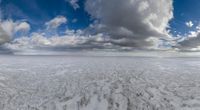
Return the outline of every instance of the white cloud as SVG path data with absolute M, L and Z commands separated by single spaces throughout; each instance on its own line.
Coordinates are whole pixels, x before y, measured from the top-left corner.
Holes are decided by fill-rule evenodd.
M 194 25 L 192 21 L 189 21 L 185 23 L 187 27 L 193 27 L 193 25 Z
M 1 24 L 2 29 L 10 36 L 13 36 L 16 25 L 12 20 L 4 20 L 6 21 L 2 21 Z
M 55 29 L 59 27 L 61 25 L 66 23 L 67 22 L 67 18 L 63 16 L 58 16 L 53 19 L 45 23 L 45 25 L 46 25 L 48 29 Z
M 75 10 L 81 7 L 79 5 L 78 3 L 78 0 L 66 0 L 69 4 L 70 2 L 70 4 Z
M 12 36 L 17 32 L 28 32 L 30 30 L 30 26 L 27 22 L 23 22 L 17 21 L 15 22 L 11 20 L 5 20 L 1 22 L 1 26 L 4 31 L 10 36 Z
M 97 19 L 97 23 L 92 26 L 92 27 L 96 29 L 97 33 L 107 33 L 110 35 L 112 44 L 124 47 L 147 48 L 150 46 L 153 46 L 152 42 L 147 40 L 150 37 L 166 39 L 170 38 L 170 36 L 167 30 L 166 29 L 168 26 L 169 21 L 173 18 L 173 9 L 172 0 L 151 0 L 153 1 L 145 0 L 92 0 L 86 0 L 86 6 L 85 8 L 88 13 L 95 19 Z
M 21 31 L 26 32 L 30 31 L 31 27 L 30 26 L 27 22 L 22 22 L 18 24 L 15 28 L 15 32 L 17 32 Z
M 10 41 L 15 33 L 18 32 L 23 32 L 21 31 L 25 32 L 28 32 L 30 29 L 30 25 L 26 22 L 20 22 L 16 21 L 18 22 L 14 22 L 11 20 L 3 20 L 5 21 L 0 21 L 0 44 L 2 44 Z

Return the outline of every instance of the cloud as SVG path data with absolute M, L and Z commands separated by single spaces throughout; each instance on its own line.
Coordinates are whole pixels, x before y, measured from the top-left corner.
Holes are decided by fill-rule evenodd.
M 190 37 L 185 39 L 184 41 L 180 42 L 179 43 L 179 48 L 182 50 L 193 51 L 197 51 L 198 50 L 199 52 L 200 48 L 199 45 L 200 47 L 200 34 L 199 34 L 195 37 Z
M 55 29 L 59 27 L 61 25 L 66 23 L 67 22 L 67 18 L 66 18 L 63 16 L 58 16 L 53 19 L 45 23 L 45 24 L 47 27 L 47 29 Z
M 67 30 L 63 35 L 57 34 L 51 35 L 45 30 L 41 30 L 40 32 L 36 32 L 24 37 L 17 38 L 8 43 L 4 44 L 6 48 L 13 51 L 34 50 L 61 50 L 76 49 L 80 50 L 89 49 L 111 49 L 122 50 L 145 49 L 151 49 L 170 48 L 170 42 L 171 36 L 166 28 L 169 28 L 168 23 L 173 17 L 173 11 L 172 0 L 161 0 L 157 1 L 143 0 L 125 0 L 127 1 L 119 0 L 86 0 L 85 9 L 94 21 L 87 29 L 81 30 Z M 14 22 L 10 20 L 4 21 L 2 28 L 10 37 L 17 31 L 29 31 L 31 26 L 25 23 Z M 67 19 L 63 16 L 58 16 L 45 23 L 48 29 L 56 29 L 63 24 L 67 23 Z M 69 0 L 70 3 L 77 4 L 78 0 Z M 77 7 L 74 8 L 77 9 Z
M 1 26 L 4 31 L 10 36 L 13 36 L 15 33 L 20 32 L 27 32 L 31 29 L 29 24 L 28 23 L 23 21 L 21 22 L 22 21 L 17 21 L 15 22 L 11 20 L 5 20 L 1 22 Z
M 1 22 L 2 14 L 2 8 L 0 5 L 0 46 L 5 43 L 9 41 L 10 41 L 11 37 L 3 30 L 2 25 L 2 20 Z M 1 6 L 1 2 L 3 1 L 0 0 L 0 4 Z M 1 50 L 2 50 L 1 46 L 0 49 Z
M 110 42 L 114 45 L 124 47 L 143 48 L 147 48 L 154 45 L 152 41 L 146 40 L 153 37 L 154 39 L 158 39 L 153 41 L 159 41 L 159 39 L 166 39 L 170 39 L 170 35 L 166 29 L 168 26 L 169 21 L 173 18 L 173 9 L 172 0 L 155 0 L 151 1 L 147 0 L 125 0 L 127 1 L 121 0 L 86 0 L 85 6 L 85 10 L 90 14 L 92 18 L 96 20 L 96 21 L 92 26 L 96 31 L 98 33 L 105 33 L 109 35 L 110 37 Z
M 31 27 L 30 26 L 27 22 L 23 22 L 19 23 L 17 26 L 16 24 L 15 31 L 16 32 L 17 32 L 21 31 L 26 32 L 30 31 Z
M 1 23 L 0 25 L 0 45 L 1 45 L 11 40 L 11 37 L 5 32 L 1 26 Z
M 2 29 L 10 36 L 13 36 L 16 24 L 11 20 L 4 20 L 6 21 L 2 21 L 1 24 Z
M 13 35 L 18 32 L 28 32 L 30 29 L 30 25 L 26 22 L 22 22 L 16 21 L 18 22 L 14 22 L 11 20 L 3 20 L 5 21 L 0 21 L 0 44 L 3 44 L 12 40 Z
M 81 7 L 79 5 L 78 3 L 78 0 L 66 0 L 69 4 L 70 2 L 70 4 L 75 10 Z
M 54 50 L 52 51 L 58 50 L 62 50 L 60 51 L 74 49 L 80 50 L 89 49 L 89 50 L 94 49 L 104 49 L 110 47 L 108 46 L 113 46 L 109 43 L 105 41 L 107 40 L 103 38 L 106 37 L 102 34 L 98 34 L 93 36 L 89 35 L 87 36 L 79 34 L 82 32 L 71 30 L 73 31 L 67 31 L 68 33 L 62 36 L 56 36 L 46 37 L 45 33 L 33 33 L 31 36 L 27 37 L 23 37 L 15 39 L 12 42 L 5 44 L 5 47 L 10 50 L 15 51 L 34 50 Z
M 168 28 L 168 23 L 173 17 L 173 13 L 172 0 L 161 0 L 157 1 L 141 0 L 129 0 L 125 1 L 121 0 L 86 0 L 85 6 L 85 10 L 90 14 L 94 21 L 87 29 L 83 30 L 67 30 L 64 35 L 55 34 L 49 36 L 48 32 L 45 31 L 40 33 L 36 32 L 31 34 L 28 36 L 15 39 L 11 42 L 6 44 L 7 48 L 14 51 L 33 50 L 61 50 L 76 49 L 80 50 L 89 49 L 109 49 L 122 50 L 145 49 L 152 49 L 169 48 L 170 43 L 166 40 L 171 39 L 171 37 L 166 28 Z M 48 29 L 57 29 L 61 25 L 67 23 L 67 18 L 62 16 L 58 16 L 53 19 L 45 23 Z M 26 29 L 24 27 L 29 27 L 24 25 L 19 26 L 21 30 Z M 78 3 L 76 1 L 72 3 Z
M 179 49 L 181 51 L 200 51 L 200 25 L 198 25 L 197 27 L 196 25 L 196 30 L 194 31 L 190 31 L 189 34 L 188 34 L 184 36 L 180 36 L 180 38 L 176 40 L 177 42 L 177 43 L 174 47 Z
M 180 37 L 182 38 L 177 41 L 177 45 L 174 47 L 178 48 L 182 51 L 200 51 L 200 29 L 198 25 L 196 28 L 198 30 L 194 31 L 190 31 L 189 34 L 184 37 L 184 36 Z
M 192 21 L 189 21 L 185 23 L 187 27 L 191 27 L 190 28 L 194 26 L 192 25 L 194 25 Z

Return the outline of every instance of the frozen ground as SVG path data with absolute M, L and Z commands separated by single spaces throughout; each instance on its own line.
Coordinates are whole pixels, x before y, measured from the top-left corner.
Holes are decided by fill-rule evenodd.
M 200 110 L 200 58 L 153 58 L 131 57 L 106 57 L 56 56 L 0 56 L 0 110 Z

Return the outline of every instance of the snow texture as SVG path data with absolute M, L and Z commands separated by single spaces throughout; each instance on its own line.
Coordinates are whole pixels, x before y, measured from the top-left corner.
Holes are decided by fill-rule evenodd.
M 133 57 L 108 57 L 66 56 L 0 56 L 0 110 L 200 110 L 200 73 L 200 58 L 155 58 Z

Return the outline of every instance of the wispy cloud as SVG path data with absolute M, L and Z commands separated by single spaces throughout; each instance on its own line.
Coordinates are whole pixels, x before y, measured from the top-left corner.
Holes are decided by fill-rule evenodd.
M 70 2 L 70 4 L 75 10 L 81 7 L 79 5 L 78 3 L 78 0 L 66 0 L 69 4 Z
M 55 29 L 59 27 L 61 25 L 66 23 L 67 22 L 67 18 L 63 16 L 58 16 L 49 21 L 44 24 L 46 25 L 48 29 Z

